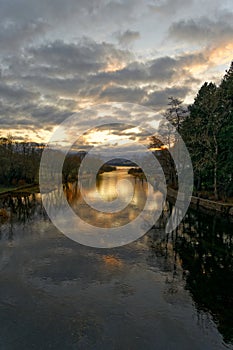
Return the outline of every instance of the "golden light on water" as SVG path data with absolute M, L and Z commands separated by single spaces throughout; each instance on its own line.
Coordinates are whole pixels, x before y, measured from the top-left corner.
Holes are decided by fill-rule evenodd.
M 107 266 L 114 267 L 121 267 L 123 266 L 123 262 L 118 258 L 112 255 L 105 255 L 102 257 L 104 262 Z

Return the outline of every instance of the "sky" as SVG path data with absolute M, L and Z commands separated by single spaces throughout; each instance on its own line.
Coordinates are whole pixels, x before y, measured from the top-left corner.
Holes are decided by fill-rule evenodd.
M 91 0 L 39 0 L 0 0 L 0 136 L 5 136 L 10 133 L 18 140 L 27 140 L 39 142 L 47 142 L 56 126 L 74 113 L 98 104 L 108 102 L 122 102 L 135 103 L 149 108 L 159 113 L 168 107 L 168 97 L 173 96 L 182 99 L 186 105 L 192 102 L 202 84 L 206 81 L 220 82 L 233 57 L 233 0 L 101 0 L 97 1 Z

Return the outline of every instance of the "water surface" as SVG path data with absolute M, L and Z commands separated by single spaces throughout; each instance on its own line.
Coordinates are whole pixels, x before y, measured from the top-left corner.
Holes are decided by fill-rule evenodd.
M 233 349 L 233 332 L 232 309 L 233 303 L 232 224 L 225 219 L 194 212 L 191 209 L 177 231 L 165 236 L 164 225 L 171 206 L 167 203 L 166 209 L 158 224 L 139 240 L 123 247 L 110 249 L 99 249 L 89 248 L 72 241 L 59 232 L 48 219 L 42 207 L 40 194 L 15 195 L 0 199 L 0 206 L 6 208 L 11 217 L 1 220 L 0 231 L 1 236 L 0 247 L 0 349 L 143 349 Z M 121 225 L 130 220 L 143 208 L 146 192 L 146 184 L 136 180 L 133 200 L 122 216 L 111 216 L 107 225 Z M 112 200 L 116 197 L 115 185 L 118 178 L 127 177 L 127 170 L 120 169 L 116 172 L 102 174 L 98 180 L 99 191 L 106 200 Z M 74 210 L 85 218 L 91 218 L 101 225 L 101 213 L 89 212 L 80 198 L 78 187 L 71 183 L 66 190 L 67 197 Z

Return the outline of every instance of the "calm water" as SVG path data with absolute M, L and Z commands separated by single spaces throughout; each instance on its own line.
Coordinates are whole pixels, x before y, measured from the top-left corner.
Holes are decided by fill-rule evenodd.
M 226 220 L 190 211 L 177 231 L 166 236 L 164 232 L 164 224 L 171 208 L 168 203 L 163 216 L 155 227 L 141 239 L 124 247 L 111 249 L 97 249 L 85 247 L 70 240 L 55 229 L 44 212 L 41 202 L 40 193 L 0 198 L 0 207 L 5 207 L 11 215 L 7 220 L 2 218 L 0 229 L 0 350 L 21 349 L 155 349 L 233 349 L 233 253 L 232 224 Z M 144 205 L 146 192 L 145 185 L 136 180 L 134 196 L 131 204 L 122 216 L 111 216 L 108 222 L 98 213 L 89 211 L 80 197 L 77 186 L 71 184 L 66 190 L 68 201 L 76 211 L 86 219 L 90 218 L 100 225 L 121 225 L 134 217 Z M 117 179 L 127 177 L 127 171 L 120 169 L 116 172 L 102 174 L 98 181 L 99 191 L 106 200 L 113 200 L 116 196 L 115 186 Z

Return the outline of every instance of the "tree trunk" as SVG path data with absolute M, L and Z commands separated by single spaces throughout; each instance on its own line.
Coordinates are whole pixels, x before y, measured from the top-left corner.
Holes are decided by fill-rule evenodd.
M 215 161 L 214 172 L 214 195 L 216 200 L 218 200 L 218 195 L 217 180 L 217 165 Z
M 218 146 L 215 134 L 214 136 L 215 146 L 215 151 L 214 168 L 214 192 L 215 200 L 218 200 L 219 199 L 218 192 L 218 183 L 217 179 L 218 167 Z

